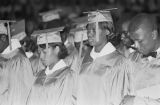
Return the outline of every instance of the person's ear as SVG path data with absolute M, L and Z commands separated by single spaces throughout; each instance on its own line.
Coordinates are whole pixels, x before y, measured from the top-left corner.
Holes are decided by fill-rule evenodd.
M 60 50 L 59 46 L 56 46 L 54 50 L 56 54 L 58 54 Z
M 110 32 L 107 28 L 104 32 L 106 33 L 103 35 L 109 35 L 110 33 Z
M 157 39 L 158 35 L 158 31 L 157 30 L 153 30 L 152 35 L 153 40 Z

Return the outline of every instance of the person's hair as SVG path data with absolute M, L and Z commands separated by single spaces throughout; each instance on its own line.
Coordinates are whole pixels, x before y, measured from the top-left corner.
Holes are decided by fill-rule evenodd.
M 89 43 L 89 41 L 88 40 L 84 40 L 83 43 L 84 45 L 88 47 L 92 47 Z M 74 42 L 74 45 L 75 47 L 79 46 L 80 48 L 81 42 Z
M 105 29 L 109 30 L 110 34 L 113 33 L 114 33 L 115 30 L 113 22 L 99 22 L 99 27 L 103 30 L 107 30 Z
M 47 44 L 49 45 L 54 49 L 57 45 L 59 47 L 60 51 L 58 53 L 58 58 L 60 59 L 64 59 L 68 56 L 68 52 L 67 49 L 63 43 L 51 43 Z M 42 49 L 45 49 L 46 48 L 46 44 L 43 44 L 39 45 Z
M 139 14 L 134 17 L 133 18 L 130 23 L 129 26 L 128 30 L 130 31 L 128 32 L 134 32 L 138 29 L 140 29 L 138 28 L 142 25 L 146 25 L 144 26 L 148 28 L 146 29 L 149 29 L 149 31 L 157 30 L 157 27 L 156 20 L 153 16 L 148 14 L 142 13 L 143 14 Z
M 71 26 L 67 24 L 64 28 L 63 31 L 60 32 L 61 38 L 63 43 L 66 41 L 70 30 Z

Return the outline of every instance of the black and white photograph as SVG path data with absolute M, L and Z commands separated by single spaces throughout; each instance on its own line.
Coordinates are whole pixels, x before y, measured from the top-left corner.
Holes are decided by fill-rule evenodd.
M 160 0 L 0 0 L 0 105 L 160 105 L 160 23 Z

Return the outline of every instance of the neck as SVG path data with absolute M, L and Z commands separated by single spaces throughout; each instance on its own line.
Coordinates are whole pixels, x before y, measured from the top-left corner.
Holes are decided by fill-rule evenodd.
M 108 42 L 107 40 L 102 43 L 102 44 L 95 46 L 95 52 L 100 52 L 103 48 Z
M 49 66 L 50 71 L 60 60 L 58 60 L 55 62 L 50 65 Z
M 90 54 L 90 53 L 92 49 L 92 47 L 87 47 L 87 49 L 86 50 L 82 52 L 82 58 L 89 54 Z

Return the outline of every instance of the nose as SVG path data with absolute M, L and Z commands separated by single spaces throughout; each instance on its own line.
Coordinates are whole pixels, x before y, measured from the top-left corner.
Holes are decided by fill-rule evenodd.
M 41 60 L 45 60 L 46 58 L 46 51 L 40 51 L 40 58 Z
M 135 41 L 134 47 L 139 49 L 140 48 L 139 43 L 138 41 Z
M 42 51 L 40 53 L 40 59 L 43 60 L 44 59 L 44 55 Z
M 93 31 L 94 30 L 89 30 L 87 31 L 88 37 L 88 38 L 92 38 L 94 34 Z

